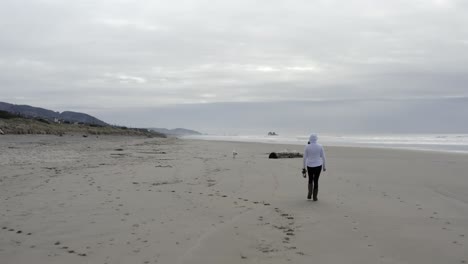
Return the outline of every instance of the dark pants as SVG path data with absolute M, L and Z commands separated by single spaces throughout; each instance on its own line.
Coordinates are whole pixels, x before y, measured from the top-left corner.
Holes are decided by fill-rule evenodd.
M 317 200 L 318 190 L 318 181 L 322 170 L 322 166 L 317 166 L 319 167 L 307 167 L 308 175 L 309 176 L 308 181 L 308 199 L 310 199 L 312 195 L 312 191 L 314 200 Z

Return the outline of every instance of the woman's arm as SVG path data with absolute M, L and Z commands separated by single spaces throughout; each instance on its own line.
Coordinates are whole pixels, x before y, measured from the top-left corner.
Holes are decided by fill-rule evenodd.
M 304 150 L 303 161 L 303 169 L 306 169 L 307 153 L 307 146 Z
M 322 145 L 321 152 L 321 156 L 323 163 L 322 167 L 324 172 L 325 170 L 326 172 L 326 161 L 325 152 L 323 148 L 323 147 Z

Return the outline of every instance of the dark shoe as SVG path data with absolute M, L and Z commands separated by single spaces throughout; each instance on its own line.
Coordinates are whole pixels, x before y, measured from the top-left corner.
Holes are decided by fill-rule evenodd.
M 310 201 L 312 194 L 312 184 L 308 184 L 308 192 L 307 199 L 309 199 Z
M 311 194 L 308 194 L 307 197 L 308 200 L 312 199 L 311 198 Z
M 319 199 L 317 197 L 318 193 L 318 189 L 314 189 L 313 192 L 313 200 L 316 201 Z

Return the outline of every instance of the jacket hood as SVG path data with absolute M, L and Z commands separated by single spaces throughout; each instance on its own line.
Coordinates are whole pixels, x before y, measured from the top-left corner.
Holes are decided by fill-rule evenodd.
M 316 143 L 318 139 L 317 135 L 315 134 L 311 134 L 309 138 L 309 142 L 312 143 Z

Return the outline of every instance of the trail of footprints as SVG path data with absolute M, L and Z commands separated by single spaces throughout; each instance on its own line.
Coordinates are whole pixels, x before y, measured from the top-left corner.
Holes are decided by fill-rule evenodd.
M 298 248 L 296 246 L 292 246 L 291 243 L 295 235 L 296 228 L 294 216 L 291 215 L 276 207 L 275 206 L 274 211 L 282 220 L 281 222 L 285 222 L 285 224 L 275 225 L 269 222 L 266 222 L 264 216 L 260 216 L 256 219 L 259 221 L 259 225 L 268 225 L 277 230 L 283 233 L 282 243 L 284 244 L 284 250 L 295 250 Z M 233 199 L 233 203 L 235 207 L 242 208 L 246 208 L 251 209 L 256 206 L 262 206 L 269 207 L 273 206 L 268 202 L 264 201 L 257 201 L 251 200 L 241 197 L 231 197 L 216 190 L 209 192 L 200 192 L 196 193 L 192 191 L 183 191 L 188 194 L 204 195 L 209 197 L 213 197 L 226 198 Z M 257 247 L 260 252 L 267 253 L 277 252 L 281 250 L 273 248 L 270 244 L 262 244 Z M 300 255 L 304 255 L 304 252 L 295 252 Z M 177 193 L 174 189 L 169 191 L 173 193 Z M 241 255 L 242 260 L 248 257 Z
M 58 241 L 53 244 L 56 246 L 60 246 L 59 248 L 71 254 L 75 254 L 79 256 L 84 257 L 88 255 L 85 253 L 79 252 L 70 248 L 66 246 L 62 246 L 60 242 L 61 241 Z M 4 231 L 11 232 L 16 234 L 19 236 L 33 236 L 33 233 L 29 232 L 25 232 L 21 230 L 15 230 L 14 228 L 10 228 L 5 226 L 1 228 Z M 37 246 L 32 245 L 31 248 L 35 248 Z
M 58 241 L 53 244 L 56 246 L 60 246 L 59 248 L 67 252 L 68 253 L 73 254 L 84 257 L 84 256 L 88 256 L 87 255 L 86 253 L 79 252 L 70 248 L 66 246 L 61 246 L 61 243 Z M 33 233 L 29 232 L 25 232 L 21 230 L 15 230 L 14 228 L 10 228 L 5 226 L 3 228 L 2 226 L 2 231 L 11 232 L 16 234 L 19 236 L 33 236 Z M 32 244 L 31 248 L 35 248 L 37 246 L 33 245 Z M 20 243 L 21 242 L 17 242 L 18 246 Z
M 297 250 L 296 246 L 291 245 L 293 239 L 295 235 L 296 228 L 295 223 L 294 216 L 291 215 L 278 208 L 274 208 L 274 211 L 284 224 L 276 225 L 265 221 L 263 216 L 258 216 L 259 225 L 268 225 L 277 230 L 283 233 L 282 244 L 284 244 L 284 250 Z M 191 195 L 200 195 L 212 198 L 217 197 L 217 198 L 232 199 L 234 207 L 251 209 L 256 206 L 271 207 L 271 203 L 264 201 L 256 201 L 241 197 L 235 197 L 224 194 L 217 190 L 198 192 L 187 190 L 182 192 Z M 167 185 L 181 183 L 179 179 L 174 181 L 152 182 L 132 182 L 132 185 L 137 187 L 136 191 L 141 191 L 147 188 L 147 191 L 164 192 L 171 192 L 179 198 L 182 196 L 174 189 L 168 189 L 164 190 L 158 189 L 151 189 L 154 187 L 161 187 L 161 185 Z M 258 251 L 265 253 L 271 253 L 281 251 L 278 249 L 272 248 L 272 246 L 267 244 L 258 245 Z M 304 253 L 299 251 L 295 254 L 304 255 Z M 220 219 L 220 223 L 224 223 L 224 221 Z M 242 260 L 248 257 L 242 256 Z M 160 223 L 164 225 L 164 222 Z

